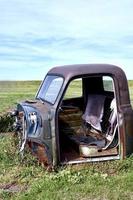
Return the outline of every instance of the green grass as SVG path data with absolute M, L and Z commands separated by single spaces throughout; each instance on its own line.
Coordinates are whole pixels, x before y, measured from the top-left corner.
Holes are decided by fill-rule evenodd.
M 40 81 L 0 81 L 0 112 L 5 112 L 13 108 L 19 102 L 23 100 L 28 99 L 34 98 L 38 88 L 40 84 Z
M 73 200 L 88 199 L 124 199 L 132 199 L 133 191 L 133 186 L 132 182 L 133 178 L 133 158 L 131 157 L 123 161 L 116 161 L 83 165 L 77 166 L 79 165 L 65 167 L 61 167 L 55 172 L 50 173 L 45 171 L 28 152 L 22 162 L 19 157 L 15 148 L 14 143 L 13 136 L 6 135 L 1 137 L 0 160 L 0 199 L 28 200 L 30 199 L 34 200 L 38 199 L 55 200 L 69 199 Z
M 71 98 L 74 98 L 82 96 L 82 84 L 81 80 L 77 79 L 79 80 L 73 81 L 72 81 L 66 91 L 64 99 L 65 98 L 66 99 L 70 97 L 71 94 Z
M 129 80 L 128 83 L 129 87 L 130 97 L 132 105 L 133 107 L 133 81 L 131 80 Z
M 133 157 L 120 161 L 104 162 L 82 165 L 77 165 L 64 167 L 60 166 L 57 170 L 57 172 L 52 172 L 50 173 L 46 172 L 44 168 L 38 164 L 34 157 L 33 158 L 28 151 L 22 161 L 18 154 L 14 141 L 13 133 L 7 133 L 5 134 L 0 134 L 0 199 L 19 200 L 44 200 L 90 200 L 99 200 L 103 199 L 116 200 L 120 199 L 124 200 L 133 199 Z M 39 81 L 35 82 L 0 82 L 0 111 L 5 112 L 16 105 L 17 102 L 26 98 L 30 99 L 34 97 L 35 94 L 40 83 Z M 76 82 L 72 90 L 68 92 L 72 93 L 74 89 L 77 96 L 79 89 L 78 83 Z M 131 99 L 133 100 L 133 81 L 129 81 Z

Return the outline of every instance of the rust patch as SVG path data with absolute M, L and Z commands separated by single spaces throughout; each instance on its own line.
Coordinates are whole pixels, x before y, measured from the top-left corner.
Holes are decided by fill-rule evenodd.
M 48 156 L 47 153 L 46 147 L 40 144 L 33 142 L 28 142 L 28 145 L 32 153 L 38 160 L 39 164 L 40 164 L 49 171 L 51 171 L 52 167 L 50 163 L 49 162 Z

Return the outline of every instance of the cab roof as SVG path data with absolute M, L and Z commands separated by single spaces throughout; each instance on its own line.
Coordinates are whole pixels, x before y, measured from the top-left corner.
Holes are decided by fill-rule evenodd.
M 59 75 L 64 77 L 66 81 L 67 82 L 72 79 L 78 77 L 82 77 L 88 75 L 88 76 L 92 75 L 97 76 L 109 76 L 113 78 L 114 82 L 114 84 L 117 95 L 116 95 L 121 105 L 128 104 L 130 104 L 130 100 L 129 93 L 128 84 L 126 76 L 123 70 L 119 67 L 114 65 L 108 64 L 77 64 L 73 65 L 68 65 L 57 67 L 52 68 L 48 73 L 49 74 Z
M 76 76 L 94 74 L 108 74 L 108 75 L 121 77 L 125 76 L 124 72 L 123 71 L 120 67 L 114 65 L 106 64 L 76 64 L 74 65 L 66 65 L 52 68 L 48 73 L 52 74 L 56 74 L 61 75 L 64 77 L 68 77 L 71 78 Z

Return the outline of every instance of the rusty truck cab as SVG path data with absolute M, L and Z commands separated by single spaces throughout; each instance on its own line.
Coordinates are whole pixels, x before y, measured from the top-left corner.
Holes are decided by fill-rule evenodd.
M 100 64 L 81 64 L 79 65 L 72 65 L 53 68 L 48 72 L 38 91 L 34 101 L 25 102 L 18 105 L 17 114 L 17 123 L 19 120 L 19 126 L 21 123 L 21 130 L 18 128 L 17 132 L 21 135 L 21 151 L 23 150 L 26 143 L 28 144 L 34 154 L 37 155 L 38 159 L 46 165 L 55 166 L 59 164 L 69 164 L 84 163 L 96 161 L 101 161 L 117 159 L 123 159 L 127 156 L 133 154 L 133 111 L 130 102 L 128 86 L 127 80 L 125 74 L 122 69 L 114 65 Z M 20 116 L 22 113 L 22 119 Z

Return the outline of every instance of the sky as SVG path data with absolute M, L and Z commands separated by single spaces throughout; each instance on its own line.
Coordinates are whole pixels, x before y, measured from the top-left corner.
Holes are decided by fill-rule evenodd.
M 0 80 L 42 80 L 51 67 L 69 64 L 92 63 L 106 63 L 118 65 L 125 71 L 128 79 L 133 79 L 133 24 L 132 26 L 133 18 L 133 0 L 109 0 L 111 1 L 103 0 L 71 0 L 0 0 Z

